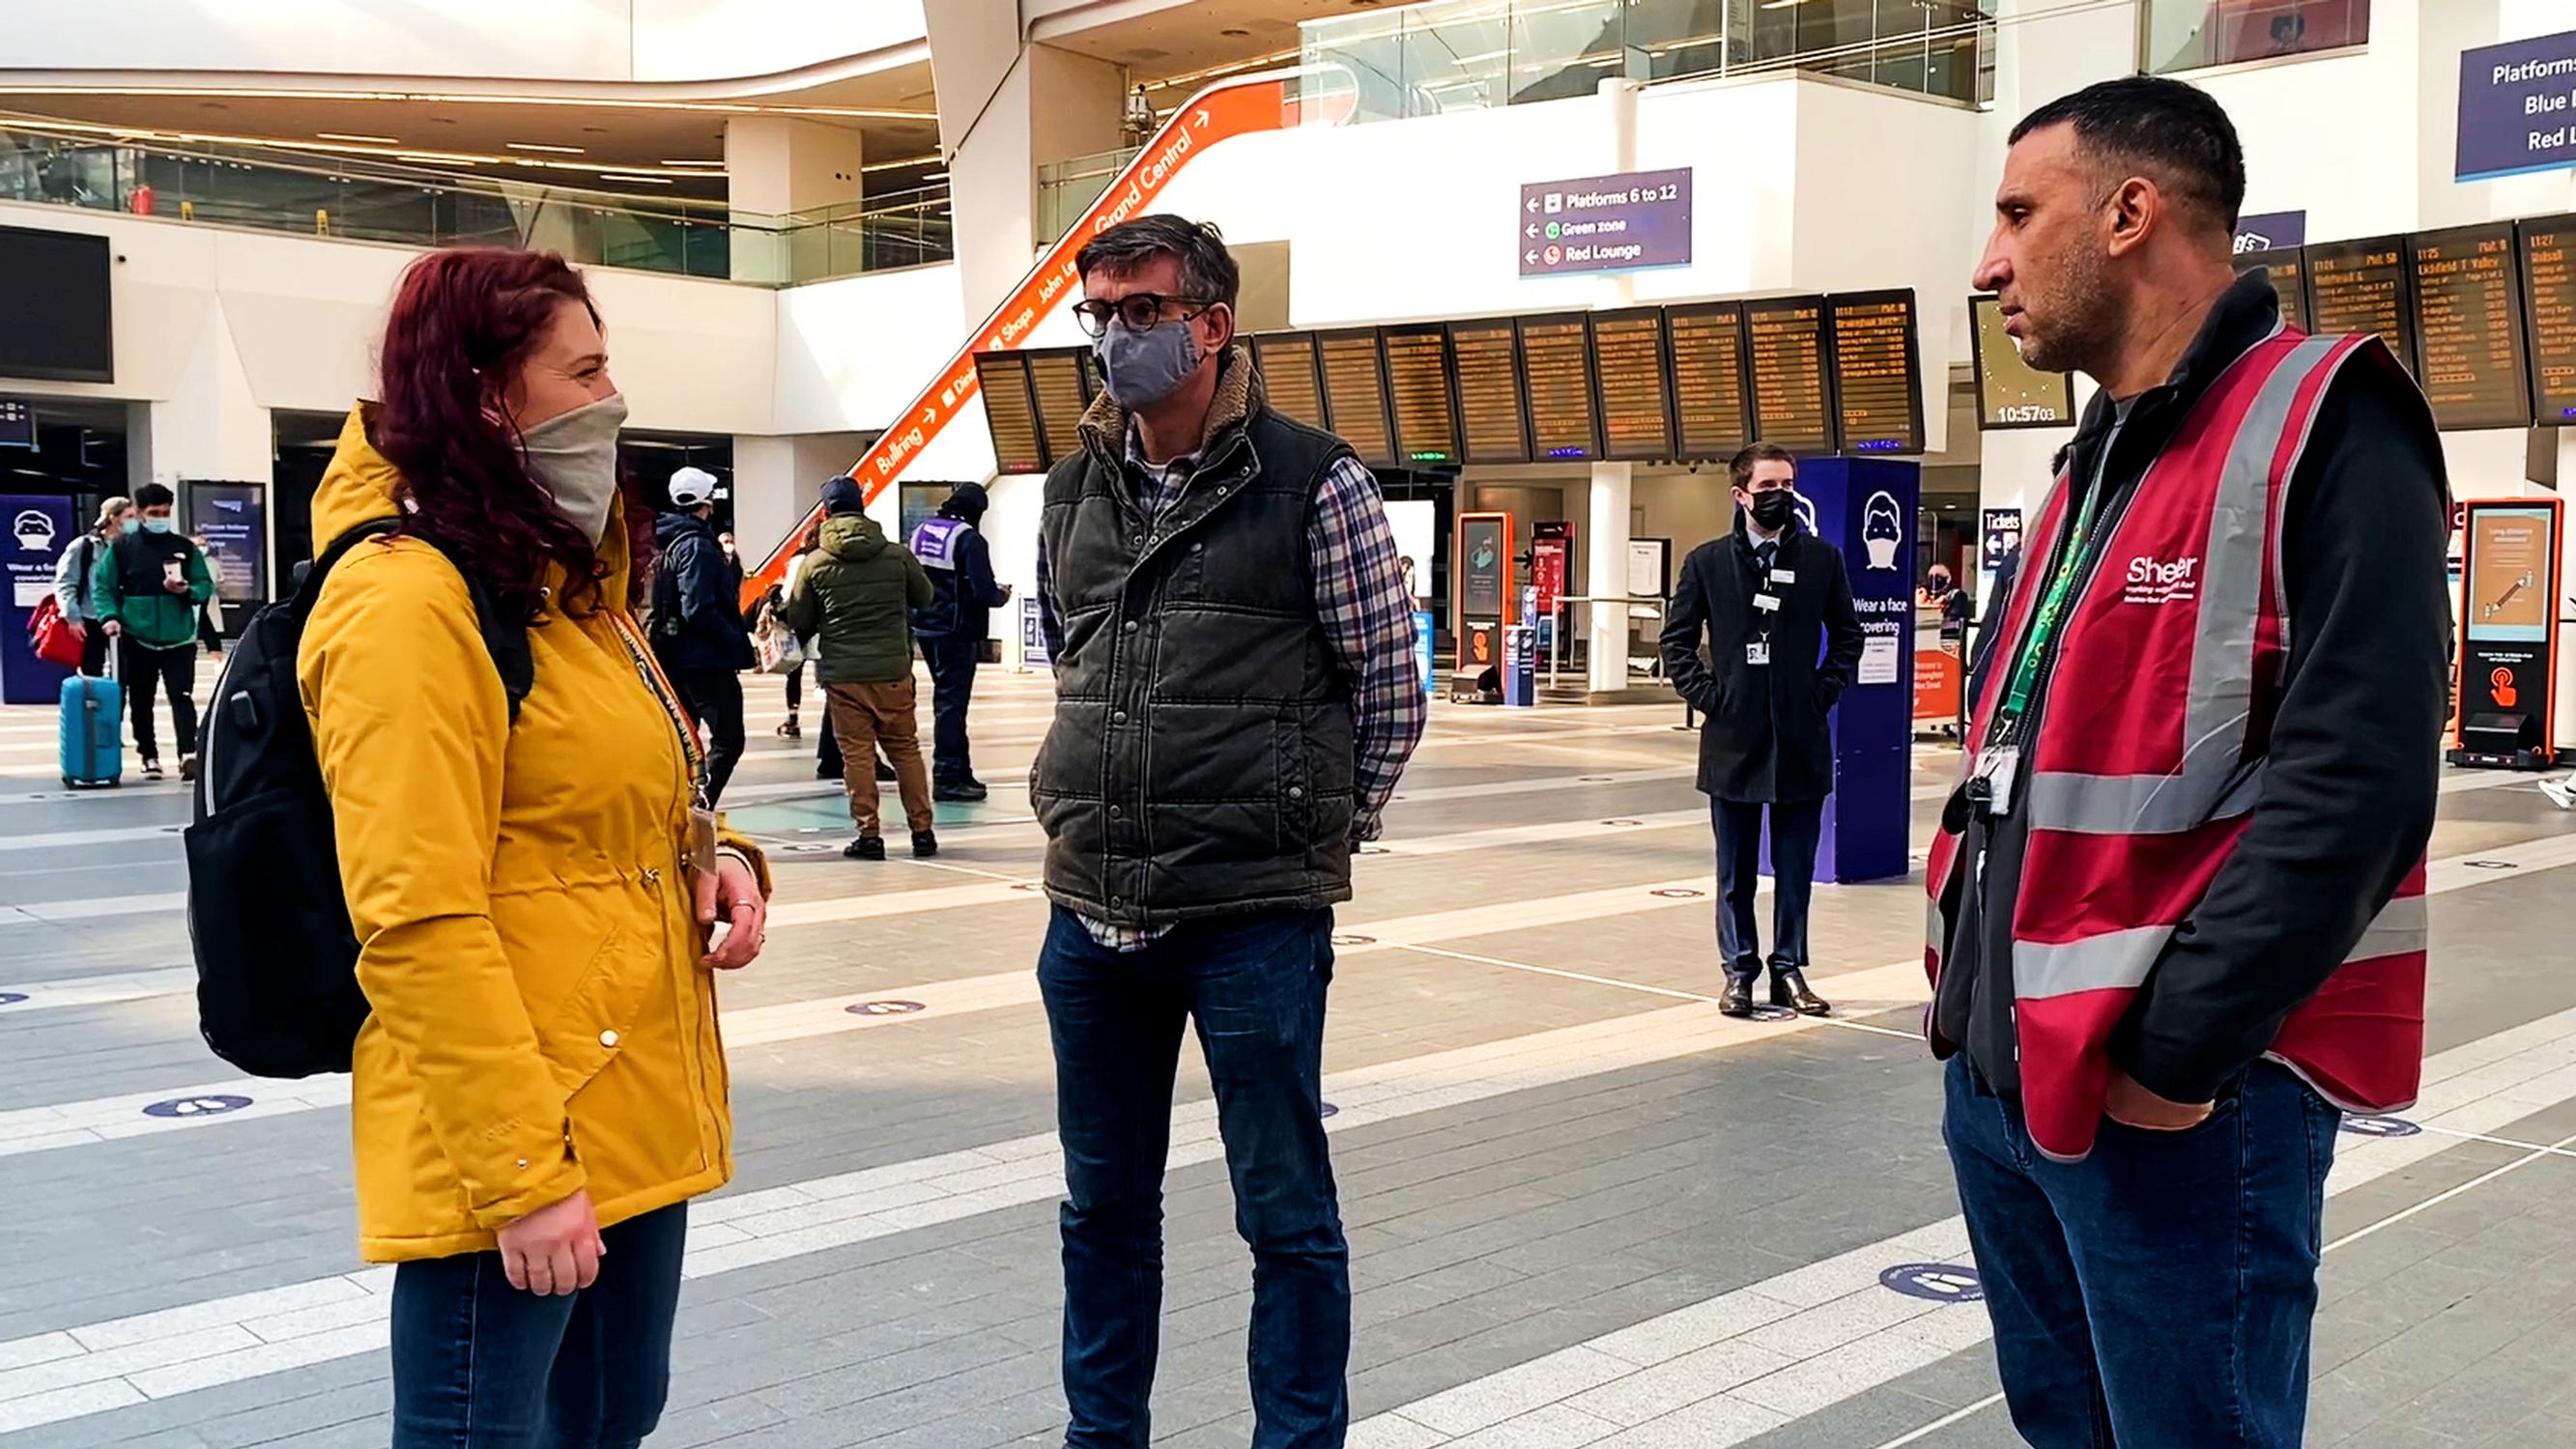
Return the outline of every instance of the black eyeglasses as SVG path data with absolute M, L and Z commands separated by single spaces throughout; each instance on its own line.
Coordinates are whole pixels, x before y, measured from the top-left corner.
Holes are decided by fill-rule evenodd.
M 1087 333 L 1095 339 L 1105 336 L 1112 318 L 1122 320 L 1129 330 L 1141 332 L 1162 324 L 1166 308 L 1177 305 L 1198 309 L 1168 320 L 1189 321 L 1218 303 L 1211 299 L 1192 297 L 1167 297 L 1152 293 L 1134 293 L 1116 301 L 1086 300 L 1072 309 Z

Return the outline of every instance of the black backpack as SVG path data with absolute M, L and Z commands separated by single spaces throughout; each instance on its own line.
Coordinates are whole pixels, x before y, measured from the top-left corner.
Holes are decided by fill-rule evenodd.
M 219 678 L 203 725 L 192 823 L 183 833 L 188 870 L 187 917 L 196 967 L 201 1033 L 216 1055 L 252 1076 L 288 1078 L 350 1071 L 355 1038 L 370 1009 L 354 974 L 359 953 L 339 876 L 333 819 L 300 694 L 296 660 L 306 620 L 330 570 L 353 546 L 398 527 L 387 518 L 364 523 L 335 539 L 318 560 L 301 570 L 291 596 L 264 607 L 247 622 Z M 470 574 L 465 577 L 482 635 L 502 681 L 513 723 L 532 684 L 533 669 L 525 628 L 499 622 L 484 588 Z

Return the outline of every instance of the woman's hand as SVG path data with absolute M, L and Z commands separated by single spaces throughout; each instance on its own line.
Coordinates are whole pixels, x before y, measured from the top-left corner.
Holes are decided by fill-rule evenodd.
M 565 1295 L 590 1287 L 596 1280 L 606 1250 L 591 1200 L 586 1189 L 518 1220 L 498 1231 L 498 1246 L 507 1280 L 513 1287 L 542 1296 Z
M 754 872 L 740 856 L 727 851 L 719 854 L 711 893 L 702 889 L 697 900 L 701 926 L 725 925 L 723 935 L 714 941 L 702 962 L 713 970 L 733 970 L 749 965 L 759 954 L 764 944 L 767 903 Z

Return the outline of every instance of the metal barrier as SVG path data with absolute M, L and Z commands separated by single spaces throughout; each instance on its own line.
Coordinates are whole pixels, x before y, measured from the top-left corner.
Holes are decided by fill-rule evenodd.
M 1567 609 L 1574 605 L 1613 604 L 1627 606 L 1626 622 L 1632 628 L 1635 621 L 1641 618 L 1657 621 L 1660 635 L 1660 621 L 1665 617 L 1666 600 L 1646 596 L 1562 596 L 1557 599 L 1549 616 L 1553 646 L 1549 651 L 1546 686 L 1556 688 L 1571 638 Z M 1660 650 L 1645 677 L 1651 680 L 1663 679 Z M 1627 631 L 1623 630 L 1618 645 L 1623 662 L 1623 679 L 1627 674 L 1624 665 L 1627 655 Z M 1590 647 L 1598 647 L 1597 639 Z

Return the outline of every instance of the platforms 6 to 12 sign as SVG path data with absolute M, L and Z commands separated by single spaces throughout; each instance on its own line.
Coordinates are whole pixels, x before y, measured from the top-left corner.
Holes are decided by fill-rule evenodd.
M 1524 277 L 1610 273 L 1689 265 L 1692 260 L 1692 189 L 1690 168 L 1523 184 L 1517 217 L 1520 275 Z

